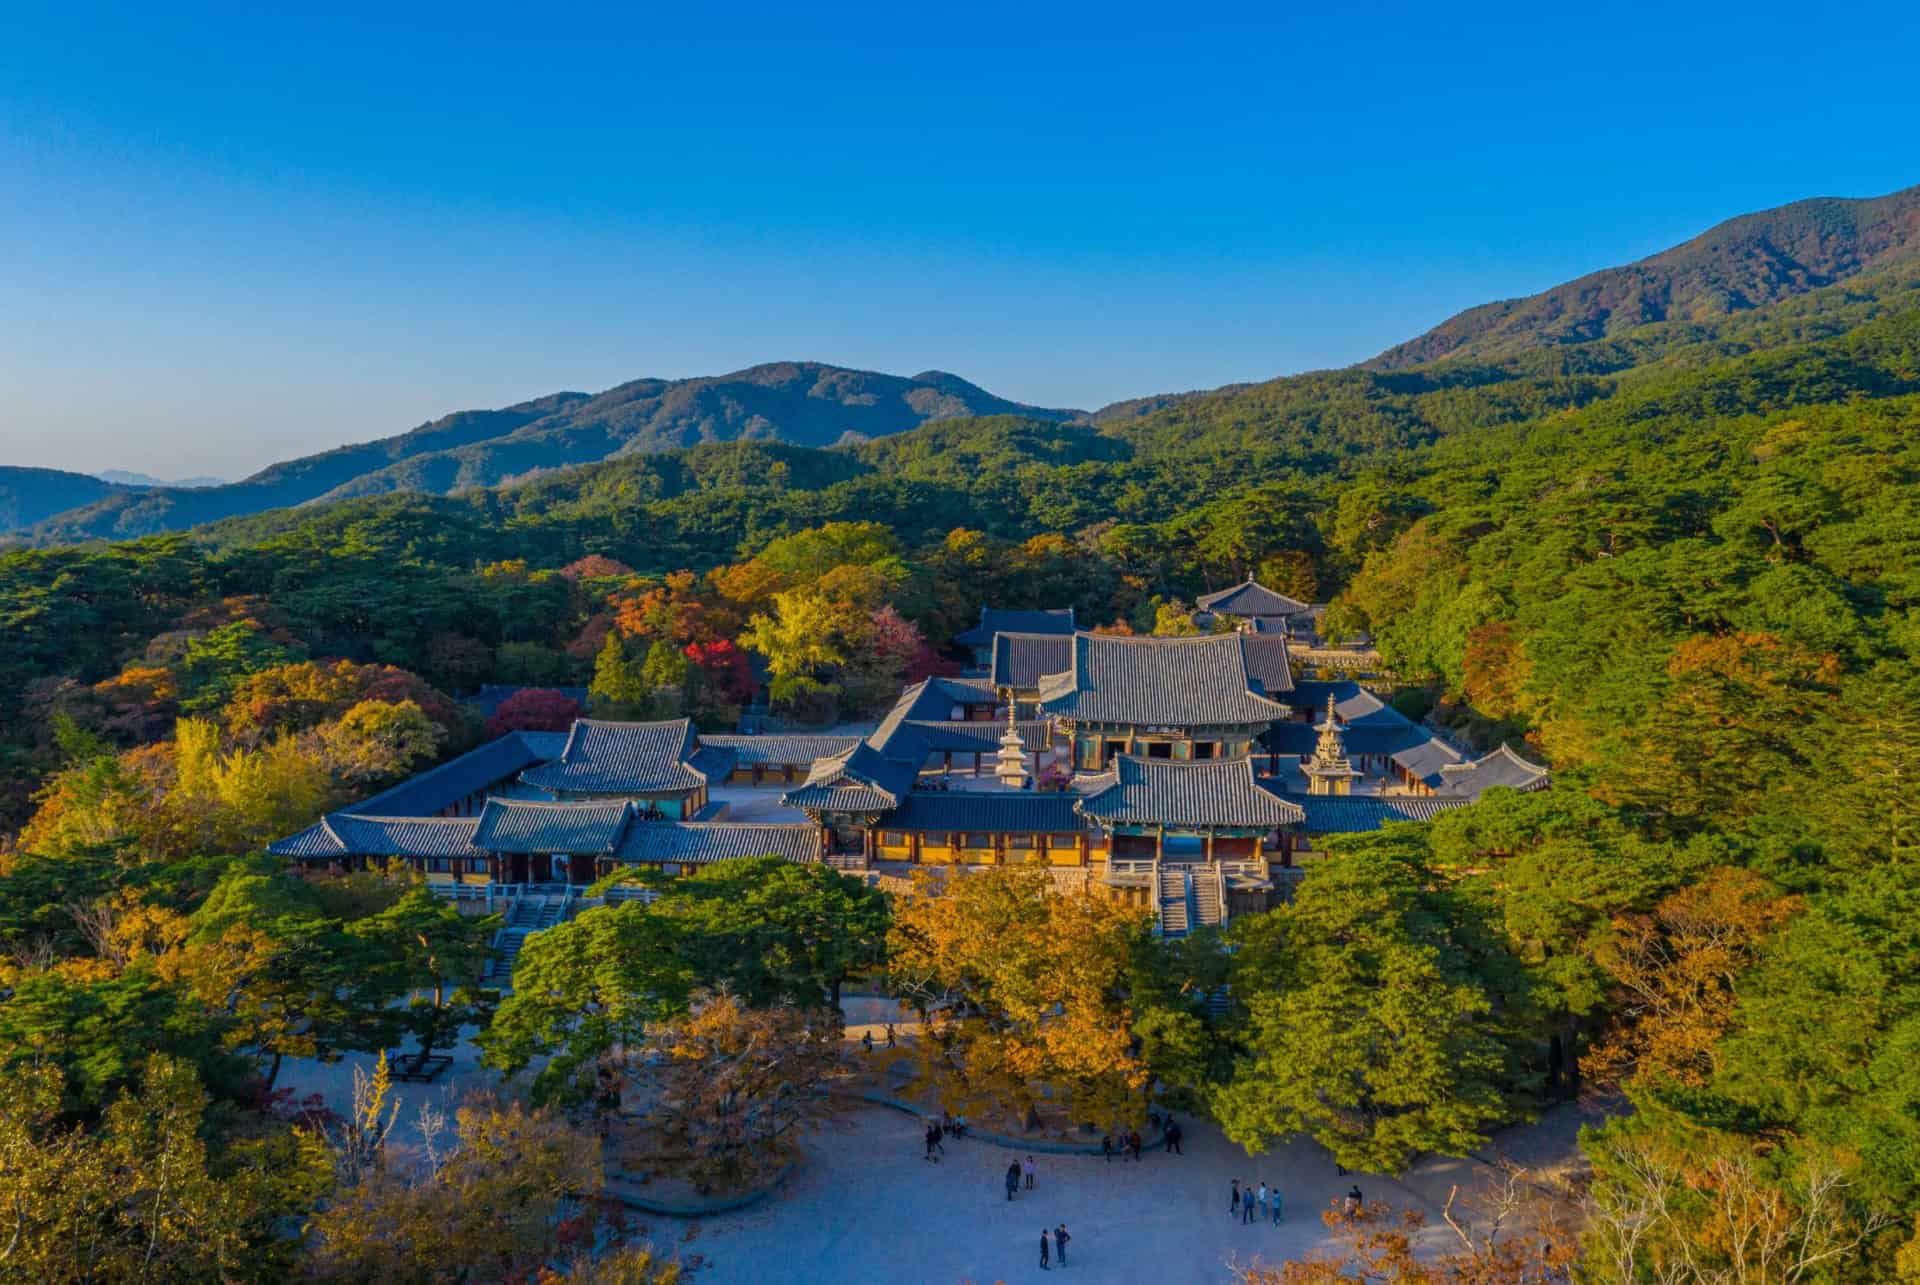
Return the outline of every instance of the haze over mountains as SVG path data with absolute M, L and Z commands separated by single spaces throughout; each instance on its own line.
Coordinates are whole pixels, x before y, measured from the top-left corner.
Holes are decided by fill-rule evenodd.
M 780 362 L 712 378 L 636 380 L 596 395 L 565 391 L 500 409 L 460 411 L 401 434 L 277 464 L 239 482 L 207 486 L 130 487 L 55 470 L 0 467 L 0 530 L 37 544 L 140 536 L 293 505 L 409 490 L 441 494 L 531 479 L 557 469 L 713 442 L 754 440 L 822 447 L 892 436 L 934 421 L 1009 415 L 1051 423 L 1087 422 L 1114 431 L 1177 431 L 1182 416 L 1226 396 L 1266 407 L 1329 394 L 1325 375 L 1305 375 L 1217 390 L 1131 399 L 1094 412 L 1028 406 L 996 396 L 954 375 L 933 370 L 908 378 L 806 362 Z M 1652 322 L 1707 323 L 1920 258 L 1920 186 L 1870 200 L 1818 198 L 1732 219 L 1679 246 L 1632 264 L 1600 271 L 1533 296 L 1474 307 L 1358 366 L 1354 372 L 1392 372 L 1427 363 L 1491 362 L 1611 337 Z
M 713 377 L 674 380 L 640 379 L 600 393 L 562 392 L 496 410 L 459 411 L 401 434 L 276 464 L 239 482 L 204 488 L 114 489 L 54 507 L 26 496 L 33 479 L 11 480 L 8 474 L 52 471 L 0 469 L 0 486 L 20 489 L 13 527 L 30 526 L 35 542 L 54 543 L 97 538 L 128 538 L 286 506 L 402 490 L 442 493 L 527 479 L 552 469 L 714 441 L 771 440 L 816 447 L 891 435 L 938 419 L 1007 414 L 1060 422 L 1082 412 L 1029 406 L 995 396 L 954 375 L 934 370 L 909 378 L 806 362 L 780 362 Z
M 125 486 L 144 487 L 161 487 L 170 486 L 186 488 L 201 488 L 226 484 L 227 478 L 200 476 L 172 479 L 164 479 L 149 474 L 115 469 L 101 471 L 94 475 L 105 481 Z

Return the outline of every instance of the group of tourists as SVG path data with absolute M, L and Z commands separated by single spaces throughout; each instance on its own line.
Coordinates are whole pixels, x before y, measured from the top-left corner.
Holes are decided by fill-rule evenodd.
M 1230 1215 L 1244 1224 L 1267 1220 L 1270 1208 L 1272 1225 L 1277 1226 L 1282 1222 L 1283 1213 L 1281 1196 L 1277 1184 L 1271 1188 L 1263 1181 L 1256 1189 L 1249 1185 L 1243 1189 L 1242 1180 L 1233 1179 L 1230 1198 Z
M 1117 1136 L 1113 1133 L 1102 1135 L 1102 1154 L 1109 1164 L 1117 1153 L 1123 1160 L 1142 1161 L 1144 1142 L 1138 1129 L 1120 1130 Z M 1182 1155 L 1183 1130 L 1171 1115 L 1162 1118 L 1157 1111 L 1149 1114 L 1150 1125 L 1161 1130 L 1166 1152 L 1171 1155 Z
M 1050 1232 L 1044 1226 L 1040 1236 L 1040 1265 L 1043 1270 L 1050 1270 L 1050 1255 L 1058 1260 L 1059 1265 L 1064 1268 L 1067 1264 L 1067 1247 L 1071 1238 L 1064 1223 L 1060 1223 Z M 1010 1162 L 1005 1173 L 1005 1191 L 1007 1200 L 1012 1201 L 1020 1190 L 1032 1191 L 1035 1186 L 1037 1167 L 1034 1157 L 1028 1154 L 1024 1159 Z

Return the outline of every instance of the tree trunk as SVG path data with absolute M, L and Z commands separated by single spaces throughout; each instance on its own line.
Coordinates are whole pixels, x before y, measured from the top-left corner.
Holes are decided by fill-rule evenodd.
M 436 979 L 433 1008 L 422 1028 L 418 1067 L 424 1072 L 427 1057 L 431 1052 L 437 1039 L 437 1030 L 444 1007 L 444 980 Z

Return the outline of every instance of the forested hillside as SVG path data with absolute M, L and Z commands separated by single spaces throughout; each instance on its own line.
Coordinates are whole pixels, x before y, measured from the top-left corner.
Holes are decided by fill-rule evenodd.
M 259 859 L 262 842 L 476 739 L 479 726 L 447 697 L 483 682 L 589 686 L 601 709 L 728 723 L 738 710 L 749 652 L 762 658 L 782 712 L 814 720 L 871 712 L 921 673 L 980 606 L 1074 606 L 1081 622 L 1139 632 L 1185 628 L 1192 596 L 1254 572 L 1272 589 L 1331 604 L 1327 629 L 1370 632 L 1406 684 L 1395 700 L 1487 746 L 1508 740 L 1555 768 L 1551 791 L 1494 795 L 1430 824 L 1339 840 L 1285 909 L 1235 920 L 1236 951 L 1169 954 L 1131 979 L 1139 1053 L 1153 1075 L 1250 1146 L 1303 1129 L 1351 1163 L 1393 1168 L 1426 1150 L 1456 1154 L 1582 1087 L 1631 1104 L 1583 1143 L 1596 1171 L 1579 1207 L 1593 1279 L 1774 1279 L 1750 1260 L 1756 1237 L 1815 1264 L 1799 1280 L 1889 1281 L 1920 1260 L 1920 806 L 1920 266 L 1908 258 L 1763 307 L 1710 309 L 1577 341 L 1399 369 L 1328 372 L 1188 398 L 1088 425 L 1014 415 L 949 420 L 834 450 L 746 440 L 643 454 L 461 496 L 387 495 L 239 518 L 188 534 L 0 555 L 0 827 L 17 833 L 0 866 L 0 927 L 14 953 L 0 1014 L 0 1065 L 36 1057 L 57 1029 L 70 1118 L 92 1120 L 130 1086 L 144 1024 L 86 1014 L 164 1013 L 168 1047 L 227 1109 L 250 1111 L 237 1056 L 266 1067 L 302 1033 L 233 1018 L 194 986 L 214 929 L 238 921 L 274 941 L 397 942 L 403 912 L 318 904 Z M 1225 979 L 1239 1002 L 1221 1017 L 1190 998 Z M 315 1039 L 372 1040 L 330 1007 Z M 178 943 L 139 935 L 169 915 L 191 923 Z M 125 931 L 102 933 L 93 905 L 117 906 Z
M 57 513 L 123 492 L 123 488 L 97 477 L 58 470 L 0 465 L 0 532 L 28 527 Z
M 1392 370 L 1450 356 L 1489 360 L 1541 347 L 1583 343 L 1657 321 L 1704 321 L 1765 306 L 1913 256 L 1920 248 L 1920 186 L 1872 199 L 1817 198 L 1731 219 L 1686 243 L 1624 267 L 1606 269 L 1530 297 L 1482 305 L 1455 316 L 1424 335 L 1390 349 L 1366 364 Z
M 594 396 L 568 391 L 501 409 L 457 412 L 402 434 L 277 464 L 237 483 L 204 487 L 166 487 L 77 498 L 56 506 L 40 502 L 22 522 L 0 521 L 0 531 L 25 526 L 36 543 L 134 537 L 322 499 L 405 491 L 448 493 L 623 455 L 718 441 L 763 440 L 825 447 L 841 440 L 886 436 L 936 419 L 1015 412 L 1057 421 L 1078 413 L 1030 407 L 1001 399 L 953 375 L 931 370 L 909 379 L 806 362 L 769 363 L 715 378 L 635 380 Z

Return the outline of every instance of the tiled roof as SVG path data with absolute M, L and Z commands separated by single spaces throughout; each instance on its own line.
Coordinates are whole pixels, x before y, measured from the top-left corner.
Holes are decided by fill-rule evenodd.
M 983 607 L 979 624 L 954 636 L 954 642 L 962 646 L 983 647 L 989 644 L 998 632 L 1070 635 L 1075 629 L 1073 609 L 1014 610 Z
M 949 699 L 952 703 L 965 706 L 996 705 L 1000 703 L 998 695 L 989 679 L 981 677 L 947 676 L 940 675 L 926 679 L 927 686 Z
M 702 735 L 700 739 L 701 746 L 730 751 L 737 766 L 810 764 L 817 760 L 847 752 L 860 742 L 861 737 L 793 734 L 741 735 Z
M 1249 617 L 1283 617 L 1309 610 L 1310 605 L 1268 589 L 1249 579 L 1240 584 L 1224 590 L 1200 596 L 1195 602 L 1198 609 L 1216 614 Z
M 897 806 L 911 788 L 918 774 L 918 763 L 889 758 L 864 740 L 843 754 L 816 761 L 805 784 L 783 795 L 783 805 L 811 810 L 865 812 L 881 812 Z
M 919 734 L 927 753 L 972 752 L 991 753 L 996 751 L 1008 725 L 998 721 L 917 721 L 908 725 Z M 1014 726 L 1029 752 L 1046 745 L 1050 724 L 1043 720 L 1021 720 Z
M 293 835 L 270 844 L 267 850 L 271 855 L 298 858 L 327 857 L 345 855 L 345 850 L 337 837 L 322 820 Z
M 995 638 L 991 666 L 991 680 L 995 687 L 1026 691 L 1037 689 L 1044 676 L 1066 672 L 1072 666 L 1073 642 L 1071 635 L 1062 635 L 1000 632 Z
M 1239 633 L 1247 674 L 1260 684 L 1260 690 L 1266 695 L 1276 698 L 1294 689 L 1294 682 L 1286 637 L 1282 634 L 1261 632 Z
M 1233 634 L 1180 638 L 1144 638 L 1077 634 L 1069 672 L 1047 678 L 1039 691 L 1044 712 L 1078 720 L 1117 724 L 1185 727 L 1265 723 L 1286 716 L 1286 707 L 1254 693 L 1240 636 Z
M 1410 776 L 1425 783 L 1428 787 L 1437 789 L 1446 782 L 1445 769 L 1459 765 L 1462 759 L 1460 752 L 1445 742 L 1432 736 L 1419 743 L 1390 753 L 1391 760 Z
M 1550 770 L 1544 766 L 1530 762 L 1503 744 L 1499 748 L 1472 762 L 1444 765 L 1439 770 L 1444 783 L 1442 789 L 1447 794 L 1476 798 L 1489 787 L 1504 786 L 1524 793 L 1546 789 L 1550 784 Z
M 1085 816 L 1108 824 L 1161 824 L 1173 827 L 1273 828 L 1297 823 L 1303 818 L 1299 808 L 1270 792 L 1255 780 L 1250 759 L 1182 762 L 1121 756 L 1115 759 L 1114 783 L 1080 800 L 1078 810 Z
M 955 706 L 974 703 L 955 699 L 956 694 L 939 679 L 931 678 L 905 688 L 876 727 L 865 739 L 867 745 L 885 756 L 910 761 L 916 765 L 926 756 L 924 745 L 916 746 L 909 725 L 915 722 L 947 721 L 951 719 Z
M 432 816 L 460 800 L 511 779 L 527 767 L 558 757 L 566 738 L 562 733 L 515 732 L 504 735 L 342 810 L 348 813 L 373 816 Z
M 810 823 L 774 824 L 660 822 L 637 821 L 629 827 L 616 854 L 621 861 L 648 863 L 663 862 L 700 863 L 745 857 L 774 856 L 801 863 L 818 861 L 820 852 L 820 828 Z
M 1072 793 L 1032 791 L 913 791 L 902 805 L 883 819 L 883 828 L 929 832 L 1075 832 L 1086 829 L 1086 823 L 1075 809 L 1080 798 Z
M 412 857 L 479 856 L 484 854 L 471 843 L 478 823 L 474 818 L 369 817 L 337 812 L 299 833 L 268 847 L 273 855 L 301 858 L 328 857 L 349 855 L 373 857 L 397 856 Z
M 581 719 L 576 721 L 557 760 L 522 771 L 520 779 L 528 784 L 548 790 L 603 794 L 660 793 L 695 789 L 706 780 L 729 769 L 723 751 L 711 751 L 701 761 L 691 719 L 644 723 Z
M 489 799 L 482 811 L 473 840 L 475 846 L 488 851 L 515 853 L 564 852 L 571 853 L 605 853 L 614 850 L 629 822 L 631 807 L 624 801 L 615 803 L 547 802 Z
M 1306 816 L 1302 830 L 1310 834 L 1374 832 L 1389 822 L 1428 822 L 1440 812 L 1467 805 L 1471 801 L 1463 798 L 1379 796 L 1366 795 L 1333 796 L 1289 795 L 1288 800 L 1301 808 Z

